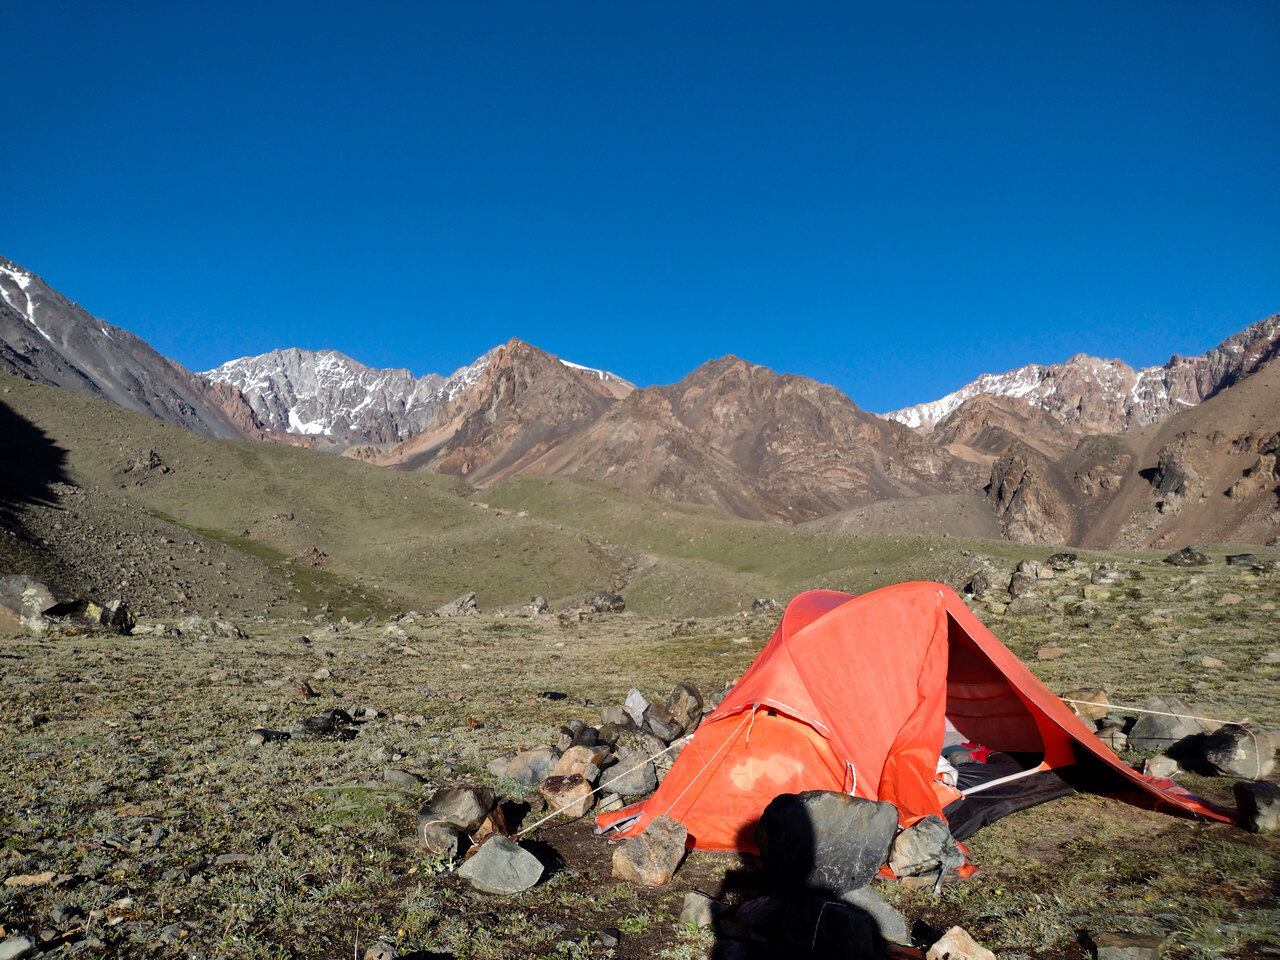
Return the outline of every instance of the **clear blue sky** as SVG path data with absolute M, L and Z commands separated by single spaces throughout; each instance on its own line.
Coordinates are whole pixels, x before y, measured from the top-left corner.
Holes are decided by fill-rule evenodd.
M 1085 351 L 1143 364 L 1201 350 L 1280 307 L 1280 11 L 1274 2 L 742 2 L 549 2 L 61 3 L 0 3 L 1 69 L 8 134 L 0 158 L 0 249 L 97 313 L 196 369 L 279 346 L 336 347 L 368 363 L 447 371 L 512 335 L 642 383 L 671 382 L 708 358 L 728 353 L 833 382 L 873 411 L 934 397 L 983 372 Z

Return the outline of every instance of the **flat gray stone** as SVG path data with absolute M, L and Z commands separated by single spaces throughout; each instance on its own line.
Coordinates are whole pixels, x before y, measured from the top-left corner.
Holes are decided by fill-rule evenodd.
M 544 871 L 544 867 L 535 856 L 512 839 L 499 835 L 495 835 L 486 840 L 477 852 L 459 868 L 458 875 L 469 882 L 474 888 L 484 892 L 499 895 L 513 895 L 529 889 L 537 883 Z
M 1180 740 L 1204 732 L 1199 722 L 1186 716 L 1194 712 L 1186 703 L 1176 697 L 1166 696 L 1153 696 L 1142 705 L 1145 710 L 1160 711 L 1160 713 L 1141 713 L 1128 733 L 1128 745 L 1130 749 L 1141 750 L 1165 751 Z M 1167 716 L 1163 713 L 1181 714 L 1185 716 Z

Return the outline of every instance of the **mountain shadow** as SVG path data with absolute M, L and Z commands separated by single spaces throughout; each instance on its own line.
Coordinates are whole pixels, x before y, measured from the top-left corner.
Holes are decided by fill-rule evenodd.
M 53 485 L 70 481 L 66 467 L 68 451 L 56 444 L 53 439 L 6 404 L 0 401 L 0 525 L 22 534 L 21 511 L 25 505 L 54 505 L 58 500 Z

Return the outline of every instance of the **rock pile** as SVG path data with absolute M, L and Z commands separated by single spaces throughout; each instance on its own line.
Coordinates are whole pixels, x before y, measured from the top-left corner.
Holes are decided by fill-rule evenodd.
M 559 742 L 508 752 L 492 760 L 486 768 L 492 775 L 509 778 L 525 788 L 536 789 L 551 810 L 570 818 L 584 816 L 594 807 L 596 793 L 603 793 L 603 802 L 616 808 L 622 799 L 640 798 L 654 791 L 679 748 L 680 739 L 695 729 L 704 713 L 704 699 L 693 683 L 678 683 L 662 703 L 651 703 L 637 689 L 631 689 L 622 705 L 603 708 L 598 727 L 574 719 L 561 728 Z
M 24 575 L 0 576 L 0 629 L 15 629 L 39 635 L 50 633 L 76 633 L 100 631 L 122 635 L 129 635 L 137 624 L 127 602 L 118 598 L 105 602 L 74 595 L 46 582 Z
M 1173 777 L 1184 769 L 1204 776 L 1225 776 L 1262 780 L 1275 769 L 1275 755 L 1280 746 L 1280 734 L 1237 723 L 1220 724 L 1200 719 L 1198 711 L 1180 699 L 1172 696 L 1152 696 L 1143 703 L 1141 714 L 1125 715 L 1122 708 L 1110 708 L 1110 701 L 1106 691 L 1099 688 L 1080 688 L 1061 695 L 1065 701 L 1087 701 L 1082 704 L 1069 704 L 1086 724 L 1092 723 L 1100 740 L 1118 754 L 1127 750 L 1155 754 L 1141 759 L 1141 770 L 1145 775 L 1161 778 Z

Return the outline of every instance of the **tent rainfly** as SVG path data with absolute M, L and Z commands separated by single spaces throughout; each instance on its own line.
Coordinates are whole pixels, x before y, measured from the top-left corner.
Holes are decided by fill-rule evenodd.
M 766 805 L 780 794 L 814 790 L 837 791 L 894 804 L 904 827 L 928 815 L 944 816 L 959 839 L 1004 814 L 1080 788 L 1108 792 L 1173 813 L 1230 822 L 1230 814 L 1199 799 L 1169 779 L 1148 777 L 1127 766 L 1107 747 L 986 628 L 951 588 L 938 583 L 908 582 L 857 596 L 823 589 L 801 593 L 790 602 L 770 642 L 687 743 L 656 792 L 637 804 L 597 817 L 600 828 L 621 836 L 639 835 L 656 816 L 667 815 L 687 825 L 689 847 L 706 850 L 757 852 L 755 828 Z M 969 740 L 1018 759 L 1021 771 L 963 792 L 935 778 L 944 734 L 944 716 Z

